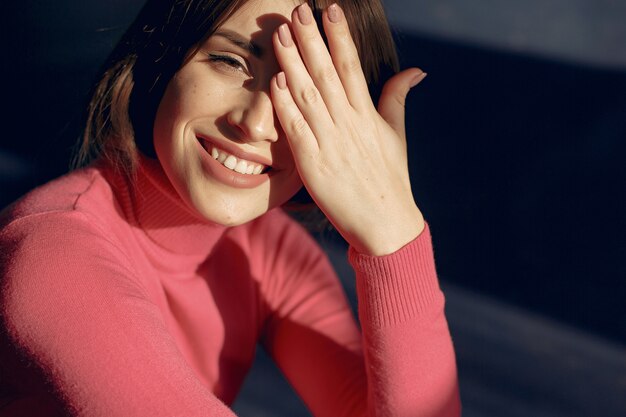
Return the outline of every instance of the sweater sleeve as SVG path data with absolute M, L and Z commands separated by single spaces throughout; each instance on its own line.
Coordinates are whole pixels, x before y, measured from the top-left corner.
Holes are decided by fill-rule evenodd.
M 168 332 L 156 306 L 151 302 L 127 258 L 119 251 L 119 247 L 79 214 L 80 213 L 42 214 L 20 219 L 6 227 L 0 232 L 1 263 L 0 317 L 10 339 L 30 365 L 36 365 L 48 379 L 55 393 L 71 415 L 95 417 L 186 416 L 234 416 L 232 412 L 199 381 L 185 361 Z M 39 410 L 35 415 L 53 415 L 53 410 Z
M 373 416 L 414 416 L 451 417 L 460 415 L 460 402 L 458 388 L 455 355 L 444 312 L 444 297 L 439 287 L 435 267 L 429 226 L 426 224 L 424 231 L 413 241 L 393 254 L 381 257 L 373 257 L 360 254 L 350 247 L 349 258 L 356 272 L 359 307 L 359 318 L 362 326 L 364 351 L 367 373 L 369 414 Z
M 360 333 L 332 268 L 315 244 L 301 237 L 297 244 L 288 237 L 283 237 L 285 250 L 293 252 L 288 258 L 292 267 L 286 266 L 280 289 L 268 291 L 270 299 L 280 299 L 268 328 L 266 345 L 283 372 L 315 416 L 405 416 L 450 417 L 460 415 L 460 408 L 454 352 L 443 309 L 444 299 L 437 282 L 429 231 L 427 227 L 416 239 L 395 253 L 381 257 L 365 256 L 350 248 L 349 259 L 356 272 L 359 317 L 362 329 Z

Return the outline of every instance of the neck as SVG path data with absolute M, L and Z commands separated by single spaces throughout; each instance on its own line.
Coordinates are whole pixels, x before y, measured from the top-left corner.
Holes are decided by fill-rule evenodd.
M 152 241 L 168 251 L 179 254 L 207 256 L 226 230 L 225 226 L 212 223 L 202 218 L 180 198 L 178 193 L 171 184 L 158 161 L 141 155 L 136 177 L 133 181 L 125 179 L 128 196 L 127 205 L 133 216 L 138 225 Z

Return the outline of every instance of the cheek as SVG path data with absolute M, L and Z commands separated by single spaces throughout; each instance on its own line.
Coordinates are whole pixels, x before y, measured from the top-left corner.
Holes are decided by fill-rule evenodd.
M 180 167 L 184 165 L 182 147 L 182 138 L 181 133 L 185 125 L 184 99 L 184 95 L 177 84 L 172 80 L 168 85 L 156 113 L 153 129 L 153 145 L 159 161 L 171 180 L 175 178 L 184 177 Z
M 155 147 L 162 149 L 172 145 L 177 141 L 178 137 L 183 131 L 185 126 L 192 120 L 200 116 L 199 111 L 200 107 L 198 90 L 193 82 L 188 85 L 183 84 L 177 79 L 173 79 L 168 85 L 159 105 L 155 118 L 153 135 Z
M 175 85 L 170 82 L 167 87 L 159 105 L 155 118 L 154 127 L 154 132 L 155 140 L 160 139 L 163 135 L 170 134 L 181 112 L 181 97 L 179 92 Z

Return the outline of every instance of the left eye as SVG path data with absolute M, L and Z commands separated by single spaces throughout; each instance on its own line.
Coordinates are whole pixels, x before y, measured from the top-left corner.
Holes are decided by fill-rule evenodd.
M 221 64 L 228 66 L 230 70 L 235 71 L 242 71 L 247 73 L 247 70 L 244 64 L 243 64 L 238 60 L 230 56 L 226 55 L 212 54 L 208 54 L 209 60 L 214 63 Z

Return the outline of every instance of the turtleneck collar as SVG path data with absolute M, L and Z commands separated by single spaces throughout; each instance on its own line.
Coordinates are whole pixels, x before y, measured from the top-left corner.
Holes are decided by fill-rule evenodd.
M 183 202 L 165 174 L 157 160 L 140 155 L 136 176 L 133 180 L 126 178 L 122 179 L 128 191 L 126 201 L 121 201 L 125 211 L 132 216 L 139 227 L 148 237 L 153 242 L 167 251 L 175 254 L 204 257 L 208 256 L 215 245 L 227 229 L 225 226 L 212 223 L 200 218 Z

